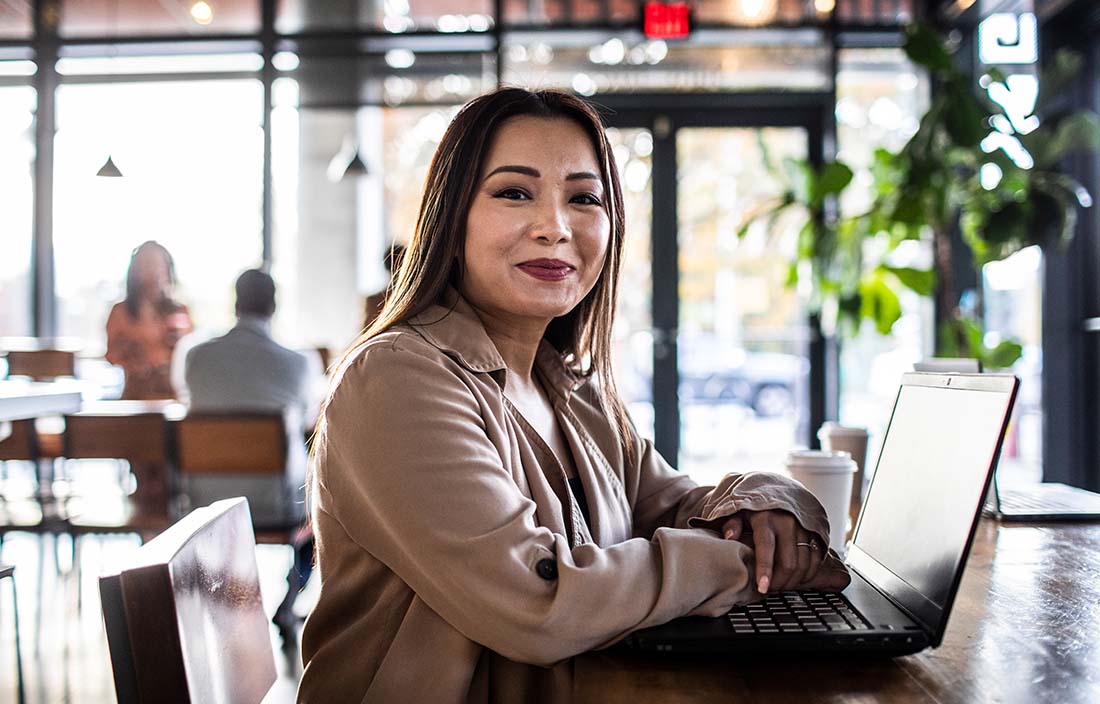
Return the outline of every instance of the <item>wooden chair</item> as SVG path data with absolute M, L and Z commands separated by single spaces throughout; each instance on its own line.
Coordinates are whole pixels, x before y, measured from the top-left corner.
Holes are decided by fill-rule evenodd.
M 148 538 L 167 527 L 171 521 L 170 504 L 173 485 L 171 455 L 171 440 L 168 425 L 173 405 L 125 401 L 109 401 L 89 404 L 80 412 L 66 416 L 62 455 L 66 460 L 89 459 L 107 459 L 127 461 L 137 481 L 136 491 L 128 497 L 122 485 L 118 494 L 109 500 L 73 497 L 67 503 L 74 535 L 101 532 L 135 532 Z
M 132 559 L 117 572 L 99 577 L 100 592 L 117 696 L 119 704 L 158 703 L 224 702 L 228 704 L 258 704 L 276 680 L 275 662 L 260 591 L 250 513 L 246 500 L 238 497 L 195 510 L 138 550 Z
M 295 447 L 290 443 L 299 442 L 300 434 L 284 414 L 277 413 L 201 413 L 191 412 L 176 424 L 176 459 L 183 493 L 202 503 L 230 496 L 248 495 L 249 487 L 260 487 L 264 494 L 249 496 L 257 541 L 263 543 L 292 544 L 294 533 L 303 521 L 302 507 L 293 505 L 295 499 L 288 486 L 288 472 L 294 471 L 295 462 L 305 463 L 304 446 Z
M 18 602 L 14 575 L 15 565 L 7 565 L 0 563 L 0 579 L 11 579 L 12 603 L 12 615 L 14 623 L 15 648 L 17 695 L 17 704 L 25 704 L 25 693 L 21 651 L 21 644 L 18 613 Z
M 50 381 L 60 377 L 75 377 L 76 352 L 72 349 L 35 348 L 26 349 L 11 349 L 5 354 L 8 366 L 8 376 L 25 376 L 37 381 Z M 34 420 L 18 420 L 13 423 L 13 428 L 23 426 L 14 431 L 24 436 L 33 435 L 34 441 L 33 451 L 21 451 L 16 453 L 7 441 L 0 442 L 0 460 L 24 460 L 37 462 L 41 459 L 51 459 L 59 456 L 61 440 L 60 435 L 53 433 L 45 433 L 39 434 L 34 432 Z
M 51 380 L 60 377 L 75 377 L 75 370 L 76 352 L 70 349 L 61 349 L 41 348 L 37 349 L 9 350 L 6 355 L 9 376 L 26 376 L 38 381 Z

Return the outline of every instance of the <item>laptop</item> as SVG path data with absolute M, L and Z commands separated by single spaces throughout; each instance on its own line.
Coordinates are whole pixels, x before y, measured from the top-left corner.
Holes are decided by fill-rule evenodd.
M 1014 375 L 904 374 L 875 471 L 845 560 L 853 579 L 843 593 L 786 591 L 734 609 L 721 618 L 689 617 L 633 633 L 627 640 L 630 647 L 645 651 L 681 653 L 790 652 L 863 652 L 892 656 L 913 653 L 941 643 L 1012 410 L 1019 383 Z
M 1012 487 L 1002 486 L 996 472 L 985 502 L 985 513 L 1003 522 L 1043 522 L 1100 520 L 1100 494 L 1063 484 L 1050 482 Z M 932 358 L 913 364 L 916 372 L 958 373 L 977 373 L 982 371 L 980 361 L 972 358 Z
M 985 512 L 1003 522 L 1039 522 L 1100 520 L 1100 494 L 1059 483 L 1047 482 L 1008 488 L 1002 487 L 995 476 L 985 504 Z

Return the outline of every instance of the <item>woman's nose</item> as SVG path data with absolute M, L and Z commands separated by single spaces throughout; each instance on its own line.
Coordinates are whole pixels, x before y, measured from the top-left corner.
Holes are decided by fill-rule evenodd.
M 556 205 L 547 205 L 539 209 L 539 216 L 534 226 L 532 233 L 538 240 L 554 244 L 571 239 L 572 232 L 564 209 Z

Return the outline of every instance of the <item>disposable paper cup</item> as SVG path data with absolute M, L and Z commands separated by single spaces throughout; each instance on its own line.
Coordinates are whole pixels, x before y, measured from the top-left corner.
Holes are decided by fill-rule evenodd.
M 823 450 L 848 452 L 856 464 L 856 472 L 853 478 L 852 491 L 849 508 L 850 528 L 855 525 L 862 505 L 864 486 L 866 482 L 865 466 L 868 446 L 868 431 L 863 428 L 842 426 L 830 421 L 823 424 L 817 434 Z
M 796 450 L 789 453 L 786 462 L 786 467 L 791 477 L 800 482 L 820 501 L 826 511 L 830 526 L 829 546 L 840 554 L 844 554 L 844 547 L 853 476 L 856 471 L 856 464 L 846 451 Z

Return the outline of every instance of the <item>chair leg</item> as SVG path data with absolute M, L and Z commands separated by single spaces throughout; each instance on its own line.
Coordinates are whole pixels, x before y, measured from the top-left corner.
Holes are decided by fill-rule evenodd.
M 80 536 L 76 534 L 70 534 L 70 538 L 72 542 L 72 570 L 75 575 L 77 598 L 77 610 L 78 620 L 82 612 L 82 579 L 81 558 L 79 546 L 80 546 Z
M 14 574 L 12 576 L 13 617 L 15 634 L 15 643 L 17 686 L 17 700 L 18 704 L 25 704 L 25 689 L 22 664 L 21 649 L 21 640 L 18 613 L 18 603 L 16 586 Z

